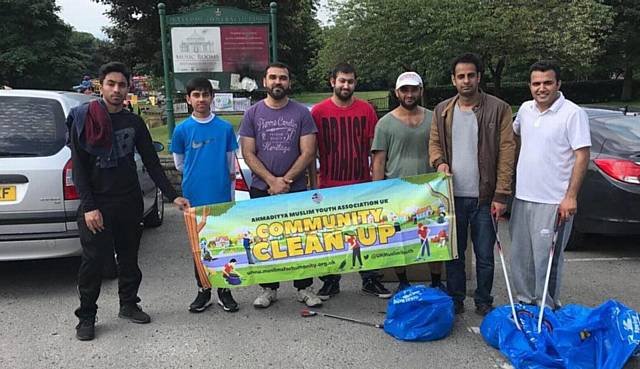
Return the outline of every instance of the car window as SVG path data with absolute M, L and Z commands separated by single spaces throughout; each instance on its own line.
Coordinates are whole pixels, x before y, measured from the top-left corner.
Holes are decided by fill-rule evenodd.
M 65 117 L 61 104 L 56 100 L 44 98 L 9 96 L 0 96 L 0 157 L 49 156 L 58 152 L 64 146 L 66 134 Z

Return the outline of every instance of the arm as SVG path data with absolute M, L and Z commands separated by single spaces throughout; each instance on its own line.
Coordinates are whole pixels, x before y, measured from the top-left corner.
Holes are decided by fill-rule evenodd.
M 189 206 L 188 200 L 178 195 L 166 176 L 154 148 L 150 134 L 148 130 L 140 118 L 138 116 L 139 122 L 137 126 L 136 139 L 136 147 L 142 158 L 143 164 L 147 169 L 151 178 L 167 197 L 182 209 Z
M 231 151 L 227 152 L 227 160 L 229 175 L 230 183 L 230 187 L 231 201 L 235 201 L 235 153 L 234 151 Z
M 70 147 L 72 155 L 73 171 L 72 170 L 73 182 L 77 189 L 81 199 L 81 208 L 84 213 L 84 219 L 88 229 L 94 234 L 105 229 L 102 216 L 100 211 L 95 203 L 92 195 L 92 191 L 89 179 L 90 175 L 91 159 L 90 155 L 85 151 L 80 148 L 78 137 L 75 133 L 75 128 L 72 128 L 69 133 L 71 141 Z
M 448 163 L 445 162 L 443 150 L 440 140 L 439 131 L 437 124 L 437 117 L 440 112 L 436 109 L 435 109 L 432 116 L 432 120 L 430 129 L 429 142 L 429 152 L 428 152 L 430 164 L 431 166 L 439 171 L 444 171 L 449 174 L 449 170 Z M 441 170 L 440 164 L 446 164 L 446 170 Z M 445 169 L 444 165 L 442 169 Z
M 372 181 L 384 180 L 385 176 L 384 170 L 386 162 L 386 151 L 381 150 L 377 150 L 373 152 L 372 171 Z
M 316 142 L 316 134 L 308 134 L 300 137 L 300 155 L 293 164 L 291 168 L 287 172 L 284 176 L 285 180 L 289 183 L 291 183 L 301 175 L 309 166 L 314 160 L 317 151 Z
M 511 187 L 514 169 L 515 153 L 516 146 L 515 142 L 514 131 L 512 127 L 511 112 L 511 107 L 505 104 L 500 121 L 500 136 L 498 150 L 498 154 L 496 174 L 497 178 L 495 191 L 492 204 L 492 212 L 499 218 L 506 210 L 506 205 L 508 197 L 512 195 L 512 191 Z
M 590 147 L 583 147 L 574 151 L 576 157 L 568 189 L 560 205 L 558 210 L 561 222 L 565 222 L 573 215 L 577 212 L 577 196 L 583 181 L 587 168 L 590 156 Z
M 307 168 L 307 172 L 309 177 L 310 188 L 312 189 L 316 189 L 318 187 L 316 161 L 314 160 L 313 159 Z
M 173 153 L 172 156 L 173 154 L 174 165 L 176 169 L 177 170 L 182 173 L 184 169 L 184 159 L 185 155 L 183 154 Z

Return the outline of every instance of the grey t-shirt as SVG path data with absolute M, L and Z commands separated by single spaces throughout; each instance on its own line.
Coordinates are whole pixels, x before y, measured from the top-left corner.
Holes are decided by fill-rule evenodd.
M 305 106 L 292 100 L 284 107 L 279 109 L 273 109 L 269 107 L 261 100 L 248 109 L 244 114 L 238 135 L 256 139 L 256 155 L 270 173 L 277 177 L 285 175 L 300 155 L 299 137 L 316 133 L 317 129 L 309 111 Z M 291 191 L 297 191 L 306 189 L 306 177 L 301 174 L 290 186 Z M 251 186 L 261 190 L 267 190 L 268 186 L 263 179 L 253 173 Z
M 371 151 L 386 151 L 385 178 L 394 178 L 410 176 L 432 172 L 434 171 L 428 164 L 428 141 L 432 116 L 430 111 L 426 110 L 424 119 L 417 127 L 409 127 L 398 119 L 390 112 L 381 118 L 376 126 Z
M 470 112 L 462 111 L 456 103 L 455 105 L 452 126 L 452 152 L 451 169 L 452 175 L 454 196 L 463 197 L 479 197 L 479 192 L 478 144 L 478 126 L 477 119 L 474 112 Z

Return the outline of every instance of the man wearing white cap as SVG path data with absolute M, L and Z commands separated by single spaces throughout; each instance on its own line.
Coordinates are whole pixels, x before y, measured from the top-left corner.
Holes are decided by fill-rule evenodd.
M 416 72 L 404 72 L 397 79 L 395 93 L 400 105 L 380 119 L 376 127 L 372 145 L 373 159 L 372 177 L 374 181 L 379 180 L 417 175 L 435 171 L 428 166 L 428 141 L 431 118 L 431 112 L 419 105 L 423 90 L 423 83 L 421 78 Z M 432 287 L 442 287 L 440 275 L 442 263 L 438 262 L 430 264 Z M 398 291 L 409 286 L 405 267 L 398 267 L 396 271 L 399 281 Z
M 494 271 L 494 258 L 493 249 L 496 237 L 492 217 L 498 218 L 505 212 L 507 200 L 512 193 L 511 185 L 515 152 L 515 139 L 511 128 L 512 114 L 510 106 L 505 102 L 480 90 L 479 85 L 483 71 L 481 59 L 475 54 L 468 53 L 455 58 L 451 67 L 451 80 L 457 91 L 457 95 L 438 104 L 434 110 L 429 142 L 429 163 L 439 171 L 453 176 L 453 191 L 455 207 L 458 254 L 461 258 L 446 262 L 448 293 L 453 297 L 456 315 L 463 312 L 466 293 L 465 251 L 467 246 L 467 231 L 470 225 L 473 247 L 476 258 L 477 287 L 474 296 L 477 314 L 485 316 L 492 308 L 493 299 L 491 295 Z

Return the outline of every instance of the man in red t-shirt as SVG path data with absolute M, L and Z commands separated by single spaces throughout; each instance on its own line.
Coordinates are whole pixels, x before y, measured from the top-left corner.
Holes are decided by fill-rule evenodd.
M 366 182 L 371 181 L 370 157 L 371 143 L 374 135 L 377 118 L 376 112 L 370 104 L 353 96 L 357 81 L 355 69 L 349 63 L 339 63 L 333 69 L 330 80 L 333 91 L 333 95 L 314 106 L 311 113 L 318 130 L 317 134 L 318 154 L 320 165 L 320 170 L 318 188 L 326 188 Z M 363 283 L 362 292 L 384 298 L 388 298 L 392 295 L 379 280 L 377 270 L 360 272 Z M 318 294 L 321 299 L 326 300 L 339 292 L 340 275 L 329 275 L 320 278 L 325 282 Z M 315 181 L 314 175 L 311 183 Z
M 425 250 L 428 258 L 431 254 L 430 251 L 430 247 L 428 237 L 428 229 L 427 225 L 423 225 L 422 223 L 418 223 L 418 235 L 420 239 L 421 245 L 420 251 L 419 252 L 419 256 L 415 259 L 418 260 L 424 259 Z

